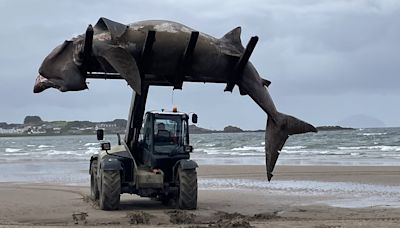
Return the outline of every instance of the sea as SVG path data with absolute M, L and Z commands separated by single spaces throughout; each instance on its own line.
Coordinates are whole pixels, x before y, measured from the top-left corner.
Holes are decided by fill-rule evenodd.
M 89 158 L 99 151 L 99 144 L 95 135 L 72 135 L 70 136 L 42 136 L 20 137 L 0 137 L 0 182 L 45 182 L 68 183 L 85 183 L 88 179 Z M 400 166 L 400 128 L 367 128 L 352 130 L 324 131 L 291 136 L 287 141 L 281 152 L 277 165 L 358 166 Z M 245 132 L 243 133 L 223 133 L 195 134 L 191 135 L 191 144 L 195 148 L 190 157 L 200 165 L 265 165 L 265 137 L 263 132 Z M 117 145 L 117 135 L 106 135 L 106 139 L 113 145 Z
M 68 136 L 0 137 L 0 182 L 7 183 L 44 183 L 68 185 L 89 185 L 89 161 L 91 156 L 99 151 L 99 144 L 95 135 L 72 135 Z M 277 165 L 320 166 L 400 166 L 400 128 L 367 128 L 351 130 L 326 131 L 290 136 L 281 152 Z M 284 192 L 289 190 L 291 194 L 312 195 L 330 192 L 336 196 L 341 195 L 343 202 L 336 200 L 329 203 L 329 205 L 347 207 L 357 205 L 361 207 L 370 206 L 376 206 L 377 202 L 396 207 L 400 207 L 400 201 L 396 200 L 400 194 L 400 186 L 363 185 L 354 183 L 309 181 L 293 181 L 277 180 L 270 183 L 265 180 L 199 178 L 199 189 L 236 189 L 259 190 L 269 192 Z M 191 144 L 195 148 L 190 157 L 200 165 L 265 165 L 265 136 L 263 132 L 245 132 L 243 133 L 223 133 L 195 134 L 191 135 Z M 106 135 L 106 139 L 113 145 L 117 145 L 117 135 Z M 356 200 L 353 195 L 359 196 Z

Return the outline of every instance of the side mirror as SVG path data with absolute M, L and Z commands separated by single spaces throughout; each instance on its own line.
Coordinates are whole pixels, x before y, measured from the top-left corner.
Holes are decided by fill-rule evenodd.
M 193 113 L 195 114 L 192 114 L 192 123 L 196 124 L 198 122 L 198 118 L 197 114 Z
M 98 129 L 96 132 L 97 136 L 97 140 L 101 141 L 102 140 L 104 139 L 104 130 L 102 129 Z

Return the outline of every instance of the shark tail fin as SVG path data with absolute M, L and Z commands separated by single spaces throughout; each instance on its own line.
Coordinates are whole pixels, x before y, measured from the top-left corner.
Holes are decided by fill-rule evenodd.
M 272 174 L 276 163 L 279 156 L 279 152 L 283 147 L 287 139 L 290 135 L 299 134 L 309 132 L 317 132 L 316 128 L 310 124 L 291 116 L 280 113 L 278 113 L 277 118 L 272 119 L 268 117 L 267 123 L 265 140 L 266 165 L 268 181 L 270 181 L 273 175 Z

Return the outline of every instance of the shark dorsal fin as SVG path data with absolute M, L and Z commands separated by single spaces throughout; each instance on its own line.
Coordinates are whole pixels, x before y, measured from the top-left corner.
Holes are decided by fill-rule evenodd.
M 239 45 L 242 46 L 241 39 L 240 40 L 241 32 L 241 27 L 237 27 L 235 28 L 229 32 L 225 34 L 222 38 L 223 39 L 230 41 L 231 43 L 235 45 Z
M 111 35 L 112 39 L 117 39 L 121 37 L 126 31 L 128 27 L 128 26 L 125 25 L 108 19 L 103 17 L 101 17 L 98 21 L 94 27 L 95 30 L 98 30 L 109 31 Z
M 244 50 L 244 48 L 242 45 L 240 37 L 241 35 L 241 27 L 237 27 L 226 34 L 219 40 L 223 41 L 221 45 L 224 47 L 221 51 L 223 53 L 230 56 L 240 57 Z

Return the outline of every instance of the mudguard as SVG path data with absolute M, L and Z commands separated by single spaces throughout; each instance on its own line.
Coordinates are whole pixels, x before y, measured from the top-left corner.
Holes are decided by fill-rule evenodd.
M 92 155 L 90 159 L 89 170 L 89 174 L 90 176 L 92 167 L 90 166 L 92 166 L 92 162 L 95 161 L 97 162 L 98 158 L 98 154 L 93 154 L 95 155 Z
M 101 164 L 100 165 L 102 170 L 104 171 L 121 170 L 123 169 L 120 161 L 116 158 L 106 156 L 101 160 Z
M 198 165 L 195 161 L 191 160 L 180 160 L 176 162 L 173 168 L 173 180 L 176 180 L 178 169 L 180 167 L 182 168 L 180 169 L 187 170 L 195 169 L 199 166 Z
M 174 166 L 174 170 L 176 171 L 178 167 L 181 167 L 181 169 L 186 170 L 195 169 L 199 166 L 198 165 L 195 161 L 191 160 L 180 160 L 176 162 Z

